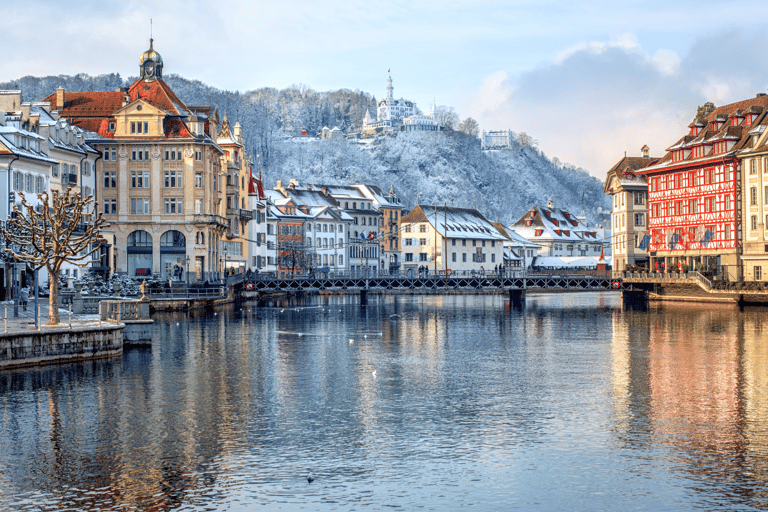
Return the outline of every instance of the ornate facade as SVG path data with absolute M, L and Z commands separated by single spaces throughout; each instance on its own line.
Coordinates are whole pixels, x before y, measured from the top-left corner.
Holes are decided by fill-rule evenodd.
M 230 158 L 216 141 L 219 134 L 217 110 L 206 107 L 187 107 L 162 79 L 163 60 L 150 41 L 150 49 L 142 54 L 140 60 L 140 78 L 126 89 L 109 92 L 66 92 L 61 88 L 45 99 L 61 116 L 88 132 L 87 142 L 102 154 L 96 165 L 96 195 L 100 208 L 114 231 L 110 264 L 114 272 L 126 272 L 130 277 L 147 277 L 154 273 L 163 278 L 194 281 L 218 279 L 223 261 L 221 240 L 229 235 L 240 236 L 240 225 L 234 226 L 226 211 L 227 183 L 223 167 L 229 169 Z M 237 195 L 239 205 L 241 193 L 238 179 Z
M 415 103 L 404 98 L 394 99 L 392 79 L 390 75 L 387 81 L 386 98 L 380 101 L 377 107 L 375 120 L 367 109 L 363 122 L 362 134 L 367 135 L 397 131 L 439 131 L 440 127 L 436 119 L 436 107 L 433 101 L 432 110 L 429 115 L 421 114 Z

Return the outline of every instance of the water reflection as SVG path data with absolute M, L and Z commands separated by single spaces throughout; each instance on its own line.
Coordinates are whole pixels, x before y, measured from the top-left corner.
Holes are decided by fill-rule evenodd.
M 524 308 L 517 310 L 497 296 L 373 297 L 365 308 L 352 297 L 321 297 L 260 307 L 245 305 L 202 314 L 158 316 L 153 347 L 126 351 L 122 358 L 44 368 L 0 372 L 0 510 L 66 509 L 215 510 L 234 508 L 305 508 L 335 510 L 381 505 L 428 509 L 629 509 L 760 508 L 764 503 L 768 371 L 761 310 L 666 305 L 645 311 L 620 309 L 614 294 L 530 294 Z M 305 476 L 311 470 L 318 479 L 308 486 Z

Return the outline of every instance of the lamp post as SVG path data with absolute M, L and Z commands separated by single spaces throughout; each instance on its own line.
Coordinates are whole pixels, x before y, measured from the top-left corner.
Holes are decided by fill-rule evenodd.
M 187 255 L 185 260 L 186 264 L 186 279 L 187 297 L 189 297 L 189 269 L 190 259 L 189 255 Z
M 227 247 L 225 247 L 224 250 L 224 270 L 225 282 L 226 284 L 227 266 L 227 258 L 228 254 Z

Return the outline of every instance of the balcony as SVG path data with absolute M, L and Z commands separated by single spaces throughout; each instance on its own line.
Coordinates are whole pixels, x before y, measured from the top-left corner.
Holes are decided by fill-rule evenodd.
M 242 220 L 248 221 L 253 219 L 253 210 L 233 208 L 227 208 L 226 212 L 228 217 L 238 217 Z
M 204 214 L 193 214 L 193 220 L 194 224 L 206 225 L 213 224 L 225 228 L 229 227 L 229 223 L 227 219 L 223 217 L 218 215 Z

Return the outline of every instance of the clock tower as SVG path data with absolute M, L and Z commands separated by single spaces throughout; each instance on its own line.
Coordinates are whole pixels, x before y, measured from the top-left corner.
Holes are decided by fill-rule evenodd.
M 161 56 L 153 48 L 153 39 L 150 39 L 150 48 L 141 55 L 140 60 L 140 71 L 139 75 L 141 79 L 147 82 L 151 82 L 157 79 L 162 80 L 162 72 L 163 62 Z

